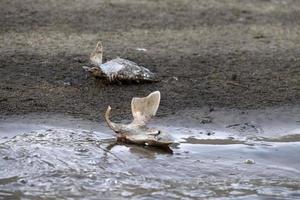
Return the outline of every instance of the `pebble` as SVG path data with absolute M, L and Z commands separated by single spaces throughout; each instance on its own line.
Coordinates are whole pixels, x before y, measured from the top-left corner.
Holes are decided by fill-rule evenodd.
M 22 179 L 21 178 L 20 183 L 25 184 L 28 182 L 24 179 Z
M 246 164 L 255 164 L 255 161 L 252 159 L 247 159 L 243 162 Z
M 131 192 L 127 191 L 123 191 L 121 194 L 122 196 L 127 197 L 132 196 L 134 194 Z
M 144 48 L 136 48 L 137 51 L 141 51 L 146 52 L 148 50 Z

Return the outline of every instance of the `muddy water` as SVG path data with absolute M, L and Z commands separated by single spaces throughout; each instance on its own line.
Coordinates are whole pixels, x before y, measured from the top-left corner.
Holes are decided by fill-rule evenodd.
M 161 117 L 151 123 L 171 133 L 176 143 L 170 147 L 171 151 L 139 146 L 116 144 L 112 130 L 107 129 L 105 124 L 92 122 L 59 115 L 31 115 L 20 117 L 3 118 L 0 123 L 0 199 L 141 199 L 197 199 L 201 197 L 215 199 L 295 199 L 300 198 L 300 107 L 284 107 L 275 109 L 255 110 L 250 111 L 194 109 L 179 112 L 173 116 Z

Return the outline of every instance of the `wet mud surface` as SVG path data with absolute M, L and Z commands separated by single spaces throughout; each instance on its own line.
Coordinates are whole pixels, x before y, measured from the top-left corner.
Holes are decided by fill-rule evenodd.
M 29 0 L 23 3 L 16 0 L 5 0 L 0 2 L 0 105 L 1 115 L 20 114 L 34 112 L 42 112 L 63 113 L 95 120 L 99 120 L 107 105 L 111 104 L 121 117 L 129 116 L 129 104 L 132 96 L 144 96 L 155 90 L 160 90 L 162 94 L 161 113 L 167 115 L 172 114 L 175 110 L 209 105 L 213 107 L 254 108 L 269 106 L 299 104 L 300 94 L 299 37 L 300 6 L 299 1 L 293 0 L 220 1 L 216 0 L 207 2 L 191 1 L 93 1 L 33 1 Z M 137 85 L 106 85 L 87 76 L 81 66 L 88 64 L 88 55 L 100 38 L 103 42 L 106 60 L 121 56 L 144 66 L 157 73 L 162 79 L 160 83 Z
M 299 157 L 300 149 L 300 137 L 299 107 L 282 107 L 262 110 L 235 110 L 221 109 L 213 111 L 203 110 L 188 110 L 177 112 L 174 116 L 163 117 L 153 121 L 151 126 L 159 128 L 170 133 L 176 142 L 167 150 L 134 145 L 118 144 L 113 131 L 104 124 L 61 115 L 38 114 L 3 118 L 0 122 L 0 170 L 0 199 L 55 199 L 60 198 L 83 199 L 184 199 L 197 199 L 201 198 L 220 199 L 232 198 L 237 199 L 296 199 L 300 197 L 300 161 Z M 184 119 L 186 112 L 191 113 L 188 118 Z

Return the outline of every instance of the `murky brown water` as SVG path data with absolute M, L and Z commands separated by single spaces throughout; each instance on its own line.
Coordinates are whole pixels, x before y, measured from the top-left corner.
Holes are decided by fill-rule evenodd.
M 214 199 L 295 199 L 300 198 L 300 126 L 297 107 L 292 110 L 276 110 L 250 111 L 246 112 L 221 110 L 210 113 L 203 111 L 183 111 L 179 114 L 166 118 L 162 118 L 152 123 L 172 133 L 176 143 L 170 147 L 173 152 L 141 146 L 116 144 L 112 132 L 102 124 L 61 116 L 51 116 L 41 115 L 18 118 L 3 119 L 0 123 L 0 199 L 137 199 L 198 199 L 202 197 Z

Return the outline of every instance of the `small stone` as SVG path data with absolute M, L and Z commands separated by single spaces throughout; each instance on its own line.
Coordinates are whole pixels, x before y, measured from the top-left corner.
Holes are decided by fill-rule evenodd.
M 22 179 L 21 178 L 20 183 L 25 184 L 28 182 L 24 179 Z
M 37 137 L 44 137 L 45 135 L 41 133 L 37 134 Z
M 66 86 L 71 86 L 71 83 L 69 82 L 63 82 L 63 85 Z
M 265 38 L 265 34 L 264 36 L 262 33 L 258 33 L 252 37 L 255 39 L 258 39 Z
M 90 174 L 89 173 L 88 178 L 95 180 L 97 179 L 97 176 L 93 175 L 95 174 Z
M 247 159 L 243 162 L 246 164 L 255 164 L 255 161 L 252 159 Z
M 132 196 L 134 194 L 131 192 L 127 191 L 123 191 L 121 194 L 122 196 L 127 197 Z
M 144 48 L 136 48 L 137 51 L 141 51 L 146 52 L 148 50 Z
M 171 78 L 175 80 L 178 81 L 178 77 L 174 76 Z
M 212 123 L 212 118 L 208 116 L 209 117 L 205 117 L 199 122 L 203 124 Z
M 5 160 L 9 160 L 9 157 L 7 156 L 3 156 L 4 161 Z
M 216 132 L 211 131 L 209 131 L 205 134 L 209 136 L 216 134 L 214 133 Z
M 85 61 L 85 59 L 79 57 L 75 57 L 74 60 L 76 62 L 80 63 L 84 63 Z
M 237 74 L 232 74 L 231 79 L 232 80 L 234 81 L 237 80 Z
M 76 151 L 79 152 L 83 153 L 84 152 L 88 152 L 89 150 L 85 148 L 77 148 Z
M 87 164 L 92 165 L 97 165 L 97 162 L 93 160 L 91 160 L 87 162 L 89 163 Z

